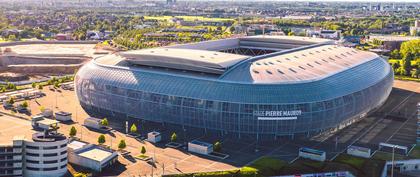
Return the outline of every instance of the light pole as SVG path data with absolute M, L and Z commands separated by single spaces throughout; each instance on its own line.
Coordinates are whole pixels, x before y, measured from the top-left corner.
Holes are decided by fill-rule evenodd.
M 394 159 L 395 145 L 393 145 L 392 148 L 392 157 L 391 172 L 391 177 L 393 177 L 394 169 Z

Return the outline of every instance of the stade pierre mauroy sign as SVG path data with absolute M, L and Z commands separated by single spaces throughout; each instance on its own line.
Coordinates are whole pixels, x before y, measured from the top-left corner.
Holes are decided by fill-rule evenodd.
M 289 111 L 254 111 L 253 114 L 255 116 L 259 119 L 257 120 L 294 120 L 303 113 L 302 112 L 301 110 L 291 110 Z

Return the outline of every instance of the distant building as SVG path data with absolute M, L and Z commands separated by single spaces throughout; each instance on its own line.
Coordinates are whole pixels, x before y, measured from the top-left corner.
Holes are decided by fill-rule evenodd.
M 368 41 L 378 40 L 383 42 L 383 46 L 382 49 L 389 50 L 391 51 L 395 49 L 399 49 L 402 43 L 406 41 L 417 39 L 420 39 L 420 37 L 406 36 L 387 35 L 372 35 L 368 37 Z
M 55 177 L 64 176 L 67 172 L 67 138 L 61 134 L 49 132 L 44 133 L 34 133 L 31 139 L 26 139 L 25 136 L 15 136 L 9 143 L 0 144 L 0 176 L 19 176 L 42 177 Z
M 67 34 L 59 33 L 61 34 L 57 34 L 55 37 L 56 40 L 72 40 L 71 35 L 72 34 L 65 33 Z
M 320 29 L 322 30 L 309 30 L 306 32 L 306 36 L 313 37 L 317 37 L 329 39 L 339 39 L 341 36 L 341 31 L 337 30 L 324 30 Z
M 410 27 L 410 34 L 413 36 L 418 36 L 420 33 L 420 20 L 416 20 L 414 24 L 414 26 Z
M 166 0 L 166 4 L 170 5 L 175 4 L 176 4 L 176 0 Z

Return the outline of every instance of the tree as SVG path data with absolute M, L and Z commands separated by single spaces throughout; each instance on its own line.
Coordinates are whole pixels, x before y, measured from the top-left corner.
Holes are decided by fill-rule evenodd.
M 101 121 L 101 124 L 104 126 L 108 126 L 109 124 L 107 118 L 103 118 Z
M 144 154 L 146 153 L 146 149 L 143 145 L 141 149 L 141 154 L 145 155 Z
M 177 134 L 174 132 L 171 136 L 171 142 L 176 142 L 177 138 Z
M 36 83 L 34 81 L 32 84 L 32 88 L 36 88 Z
M 58 81 L 54 82 L 54 88 L 59 88 L 60 85 Z
M 15 41 L 16 40 L 16 36 L 14 35 L 9 35 L 8 38 L 9 41 Z
M 98 143 L 101 145 L 105 143 L 106 141 L 105 137 L 102 133 L 98 138 Z
M 396 49 L 394 50 L 390 53 L 390 57 L 394 59 L 400 59 L 401 55 L 400 57 L 400 52 Z
M 416 68 L 414 72 L 412 73 L 412 77 L 416 78 L 420 78 L 420 68 Z
M 45 111 L 45 107 L 41 106 L 40 105 L 39 109 L 42 113 L 43 112 Z
M 27 101 L 24 101 L 21 105 L 22 107 L 27 108 L 29 106 Z
M 73 126 L 72 126 L 69 133 L 70 137 L 74 137 L 77 133 L 77 131 L 75 127 Z
M 8 101 L 9 104 L 14 104 L 15 102 L 13 97 L 11 97 Z
M 125 140 L 120 140 L 119 144 L 118 145 L 118 149 L 122 150 L 122 149 L 126 148 L 126 144 Z
M 87 174 L 86 174 L 79 172 L 75 174 L 74 173 L 74 177 L 87 177 Z
M 232 25 L 229 29 L 230 33 L 234 33 L 235 31 L 235 27 L 233 26 Z
M 296 34 L 294 32 L 290 31 L 288 34 L 288 36 L 294 36 Z
M 137 128 L 135 124 L 132 124 L 131 128 L 130 126 L 130 132 L 132 133 L 136 133 L 137 132 Z
M 411 70 L 411 61 L 412 61 L 414 57 L 412 53 L 408 53 L 408 54 L 404 56 L 403 61 L 403 67 L 405 71 L 405 75 L 409 75 Z
M 38 85 L 38 89 L 41 90 L 43 90 L 43 86 L 42 85 Z
M 214 147 L 214 151 L 219 152 L 220 152 L 222 147 L 221 148 L 221 144 L 219 141 L 215 142 L 213 149 Z

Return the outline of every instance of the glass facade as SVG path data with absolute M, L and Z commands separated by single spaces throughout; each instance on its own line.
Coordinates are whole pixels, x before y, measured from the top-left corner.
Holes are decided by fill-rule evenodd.
M 392 88 L 393 80 L 392 70 L 384 59 L 378 58 L 371 61 L 317 81 L 293 84 L 257 84 L 227 81 L 222 79 L 207 79 L 203 78 L 170 74 L 163 72 L 149 72 L 133 67 L 106 66 L 92 61 L 81 68 L 76 76 L 76 91 L 83 108 L 88 112 L 107 115 L 115 115 L 115 118 L 134 118 L 157 122 L 162 122 L 221 131 L 248 134 L 263 134 L 279 136 L 286 135 L 293 135 L 298 133 L 309 134 L 336 127 L 343 123 L 365 116 L 369 111 L 381 105 L 387 98 Z

